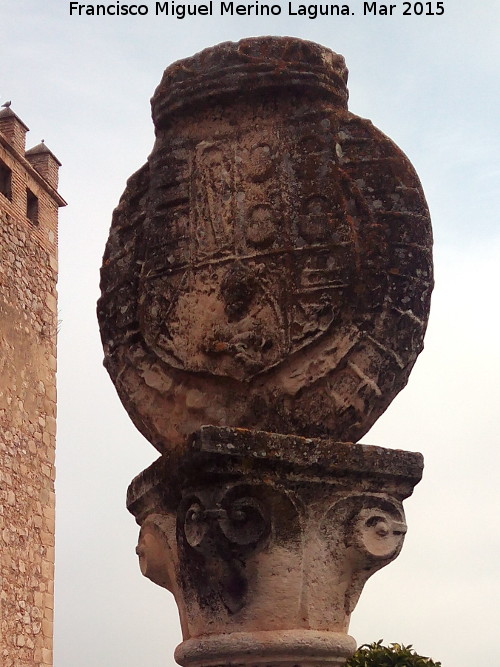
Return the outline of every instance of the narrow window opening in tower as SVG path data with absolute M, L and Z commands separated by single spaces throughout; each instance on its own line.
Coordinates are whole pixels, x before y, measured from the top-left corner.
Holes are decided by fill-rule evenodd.
M 27 189 L 27 196 L 26 215 L 27 217 L 33 225 L 38 225 L 39 219 L 39 210 L 38 199 L 34 193 Z
M 7 199 L 12 200 L 12 173 L 9 167 L 4 163 L 0 159 L 0 193 L 4 195 Z

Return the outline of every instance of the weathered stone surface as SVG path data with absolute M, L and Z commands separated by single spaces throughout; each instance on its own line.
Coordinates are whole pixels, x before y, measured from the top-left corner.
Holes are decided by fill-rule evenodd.
M 102 293 L 98 311 L 107 367 L 125 407 L 139 429 L 161 452 L 185 446 L 188 436 L 203 424 L 227 425 L 355 442 L 368 430 L 403 386 L 422 346 L 432 286 L 430 218 L 419 180 L 405 155 L 371 123 L 347 111 L 347 71 L 342 57 L 316 44 L 290 38 L 258 38 L 220 45 L 168 67 L 152 101 L 157 140 L 146 165 L 131 177 L 114 216 L 102 270 Z
M 422 455 L 374 447 L 219 427 L 205 427 L 193 437 L 184 453 L 167 453 L 132 482 L 128 494 L 128 507 L 142 527 L 137 550 L 143 575 L 174 593 L 179 610 L 184 641 L 175 654 L 181 665 L 254 665 L 260 664 L 307 665 L 320 664 L 343 665 L 356 646 L 347 633 L 350 616 L 367 578 L 398 556 L 407 530 L 401 501 L 411 494 L 422 473 Z

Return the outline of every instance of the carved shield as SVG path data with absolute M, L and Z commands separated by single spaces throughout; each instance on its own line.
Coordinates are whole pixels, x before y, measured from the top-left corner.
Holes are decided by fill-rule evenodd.
M 317 339 L 338 320 L 347 292 L 353 293 L 360 276 L 360 259 L 356 241 L 356 220 L 361 216 L 359 191 L 339 167 L 332 136 L 293 127 L 278 145 L 275 133 L 249 132 L 215 141 L 187 142 L 168 153 L 167 159 L 154 166 L 152 184 L 149 221 L 145 239 L 145 261 L 141 276 L 141 329 L 148 345 L 168 364 L 184 370 L 217 374 L 245 381 L 274 366 Z

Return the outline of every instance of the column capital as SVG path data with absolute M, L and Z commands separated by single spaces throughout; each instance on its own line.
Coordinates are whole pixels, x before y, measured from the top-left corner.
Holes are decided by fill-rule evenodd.
M 128 493 L 128 507 L 141 526 L 137 550 L 143 575 L 174 593 L 179 609 L 184 640 L 175 657 L 184 666 L 281 664 L 343 664 L 356 648 L 347 633 L 350 618 L 365 582 L 375 572 L 398 556 L 407 530 L 401 501 L 409 496 L 422 474 L 421 454 L 348 443 L 213 426 L 200 429 L 193 437 L 189 448 L 182 455 L 166 454 L 132 481 Z

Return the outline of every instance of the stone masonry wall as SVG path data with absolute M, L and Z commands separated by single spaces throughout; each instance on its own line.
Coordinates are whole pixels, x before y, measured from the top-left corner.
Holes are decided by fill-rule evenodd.
M 4 667 L 52 667 L 52 651 L 54 540 L 54 471 L 56 415 L 57 253 L 57 203 L 21 155 L 19 160 L 0 140 L 0 160 L 12 170 L 12 197 L 0 193 L 0 664 Z M 26 216 L 27 187 L 38 199 L 38 220 L 33 224 Z

